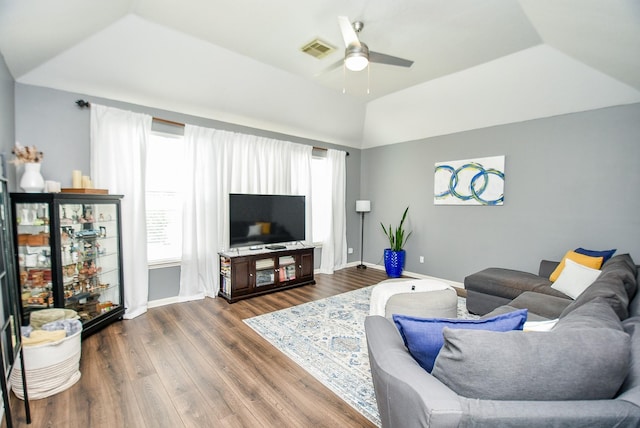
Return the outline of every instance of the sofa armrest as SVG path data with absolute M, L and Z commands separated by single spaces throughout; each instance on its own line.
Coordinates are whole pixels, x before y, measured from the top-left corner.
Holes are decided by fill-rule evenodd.
M 502 401 L 470 399 L 461 397 L 461 404 L 465 412 L 459 427 L 482 426 L 523 427 L 614 427 L 640 427 L 640 408 L 629 402 L 617 399 L 605 400 L 546 401 Z
M 368 316 L 365 320 L 365 329 L 373 382 L 380 416 L 383 427 L 398 427 L 407 426 L 407 421 L 411 421 L 411 427 L 457 427 L 462 416 L 462 411 L 458 395 L 418 365 L 408 352 L 393 322 L 381 316 Z
M 539 268 L 538 276 L 548 279 L 555 269 L 556 269 L 560 262 L 547 260 L 541 260 Z

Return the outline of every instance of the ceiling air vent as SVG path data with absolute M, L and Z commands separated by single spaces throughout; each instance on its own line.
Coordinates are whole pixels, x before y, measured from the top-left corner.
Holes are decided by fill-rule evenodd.
M 328 55 L 333 52 L 336 48 L 325 42 L 319 39 L 315 39 L 301 48 L 301 51 L 310 55 L 318 59 L 320 59 Z

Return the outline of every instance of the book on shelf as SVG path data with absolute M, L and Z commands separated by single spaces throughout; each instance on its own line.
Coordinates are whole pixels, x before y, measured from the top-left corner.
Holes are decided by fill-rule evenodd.
M 221 278 L 220 288 L 223 294 L 230 294 L 231 292 L 231 278 L 226 276 Z
M 274 271 L 272 270 L 268 271 L 262 270 L 264 271 L 256 271 L 256 286 L 261 286 L 270 285 L 274 283 Z
M 292 256 L 282 256 L 284 257 L 280 257 L 279 262 L 280 266 L 286 265 L 295 264 L 295 258 Z
M 288 264 L 290 265 L 283 266 L 281 265 L 279 272 L 279 279 L 281 282 L 286 281 L 294 280 L 296 277 L 296 272 L 295 265 L 293 264 Z
M 273 269 L 274 267 L 274 260 L 270 258 L 266 259 L 264 259 L 256 260 L 255 264 L 256 268 L 256 270 Z

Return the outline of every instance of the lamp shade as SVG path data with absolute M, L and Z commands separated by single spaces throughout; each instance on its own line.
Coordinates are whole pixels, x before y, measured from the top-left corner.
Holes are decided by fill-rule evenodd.
M 371 204 L 369 200 L 357 200 L 356 203 L 356 212 L 370 212 L 371 210 Z
M 352 71 L 360 71 L 364 69 L 368 66 L 369 62 L 369 50 L 367 45 L 363 43 L 352 43 L 345 49 L 345 64 L 346 68 Z
M 368 63 L 369 62 L 367 58 L 359 54 L 352 54 L 345 59 L 345 64 L 347 68 L 352 71 L 360 71 L 367 67 Z

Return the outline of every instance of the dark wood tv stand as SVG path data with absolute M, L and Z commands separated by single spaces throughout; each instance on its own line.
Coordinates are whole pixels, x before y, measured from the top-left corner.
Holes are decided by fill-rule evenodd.
M 258 250 L 231 250 L 219 253 L 220 281 L 220 290 L 218 295 L 231 303 L 244 299 L 308 284 L 315 284 L 314 275 L 314 247 L 292 247 L 278 250 L 269 250 L 265 248 Z

